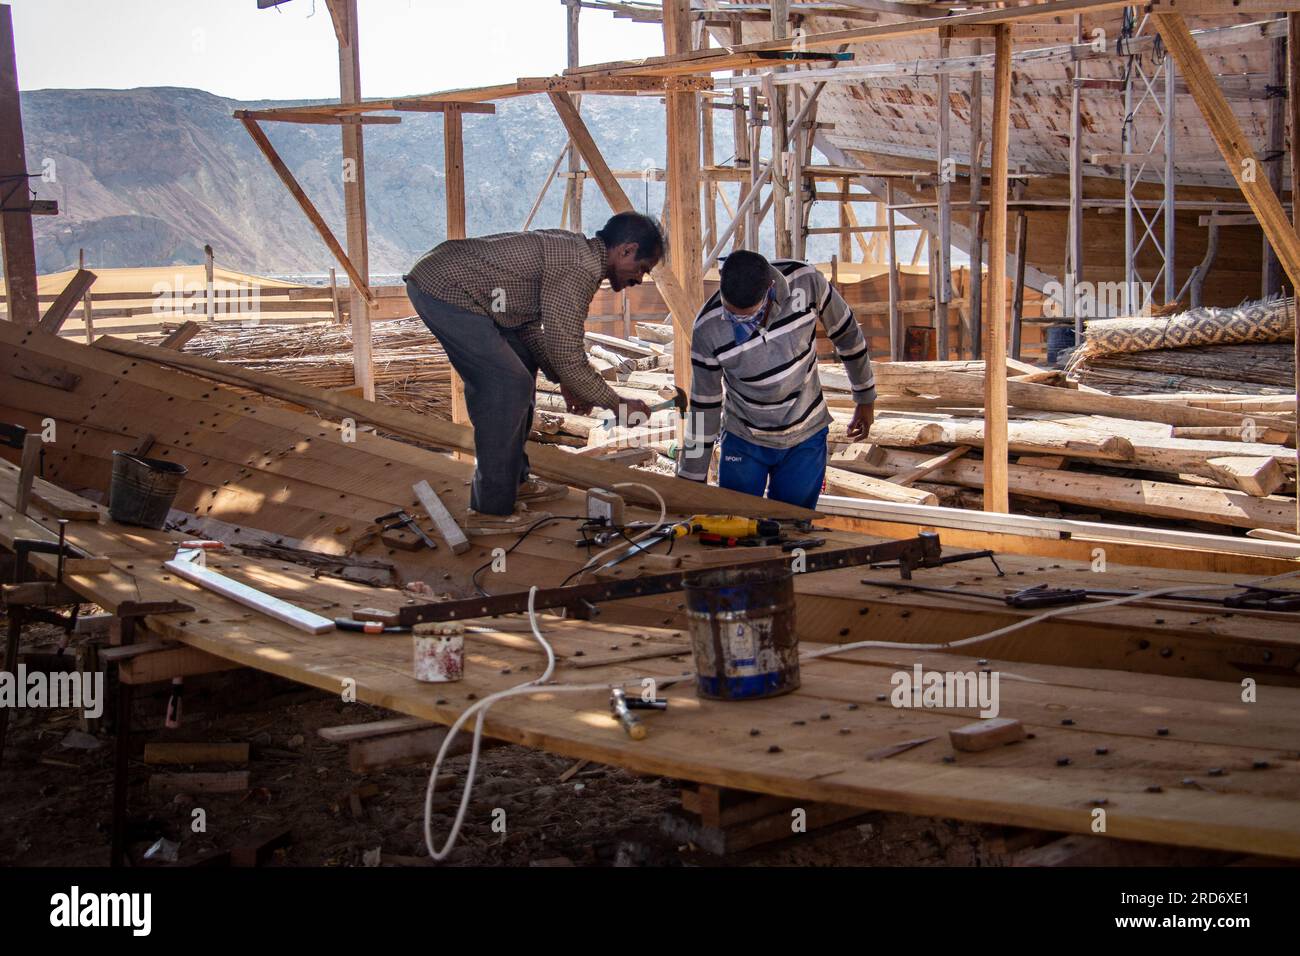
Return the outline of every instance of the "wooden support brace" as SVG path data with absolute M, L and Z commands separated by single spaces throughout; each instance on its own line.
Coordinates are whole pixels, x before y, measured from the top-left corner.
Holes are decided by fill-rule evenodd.
M 56 335 L 64 323 L 84 297 L 87 291 L 97 278 L 96 274 L 84 269 L 78 269 L 62 291 L 40 319 L 39 328 L 43 331 Z

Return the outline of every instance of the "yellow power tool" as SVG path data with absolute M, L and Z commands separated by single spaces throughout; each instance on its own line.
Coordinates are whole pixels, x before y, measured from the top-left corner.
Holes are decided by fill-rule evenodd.
M 754 519 L 733 515 L 695 515 L 684 521 L 672 526 L 672 537 L 679 538 L 694 534 L 715 534 L 725 538 L 769 537 L 779 535 L 781 531 L 779 522 L 769 519 Z

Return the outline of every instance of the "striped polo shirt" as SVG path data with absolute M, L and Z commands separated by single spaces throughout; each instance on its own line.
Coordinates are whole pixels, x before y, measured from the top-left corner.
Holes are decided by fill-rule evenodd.
M 817 370 L 816 323 L 820 320 L 848 376 L 856 404 L 874 404 L 876 395 L 867 343 L 850 307 L 815 267 L 799 260 L 771 260 L 775 299 L 764 323 L 754 335 L 743 343 L 736 342 L 735 325 L 723 315 L 720 293 L 712 295 L 694 322 L 691 354 L 693 371 L 686 439 L 677 467 L 678 476 L 704 482 L 715 443 L 722 429 L 756 445 L 780 448 L 795 446 L 832 422 Z

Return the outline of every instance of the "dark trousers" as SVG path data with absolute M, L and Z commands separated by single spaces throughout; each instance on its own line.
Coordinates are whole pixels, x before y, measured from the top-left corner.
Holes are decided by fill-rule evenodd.
M 464 310 L 426 294 L 413 281 L 406 281 L 407 293 L 421 319 L 440 342 L 453 368 L 463 380 L 467 410 L 474 429 L 476 467 L 471 488 L 470 507 L 483 514 L 506 515 L 513 513 L 519 484 L 528 479 L 529 467 L 525 446 L 534 414 L 537 364 L 515 331 L 498 326 L 490 317 Z

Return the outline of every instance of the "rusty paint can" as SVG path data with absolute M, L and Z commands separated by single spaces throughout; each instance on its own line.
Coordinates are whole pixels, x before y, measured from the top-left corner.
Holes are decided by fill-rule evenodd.
M 697 694 L 702 697 L 723 700 L 758 699 L 789 693 L 800 686 L 799 664 L 792 571 L 785 566 L 718 569 L 689 575 L 685 580 L 688 619 L 697 675 Z
M 464 672 L 464 627 L 462 622 L 450 621 L 418 624 L 413 627 L 414 661 L 414 678 L 423 682 L 448 682 L 461 680 Z

